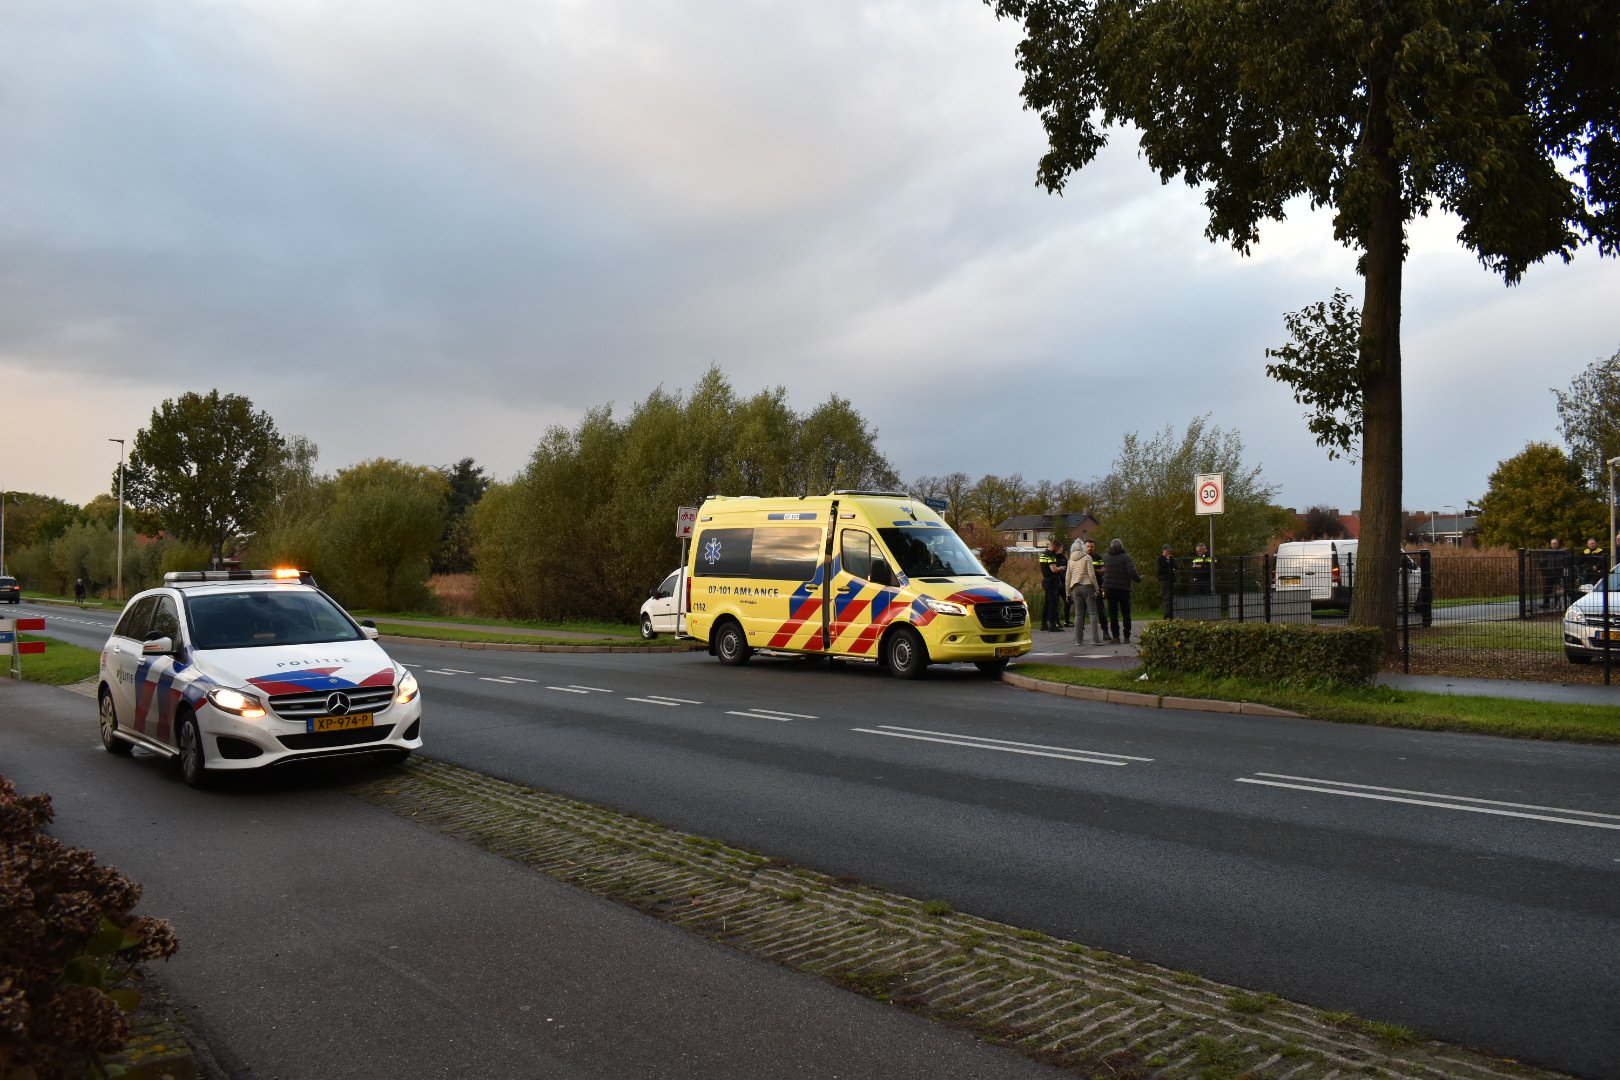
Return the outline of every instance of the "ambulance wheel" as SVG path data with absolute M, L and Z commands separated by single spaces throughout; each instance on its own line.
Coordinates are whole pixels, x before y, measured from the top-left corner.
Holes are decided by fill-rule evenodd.
M 115 706 L 110 691 L 103 689 L 100 694 L 100 732 L 103 745 L 108 752 L 121 756 L 128 756 L 132 753 L 133 745 L 114 734 L 118 727 Z
M 645 640 L 652 640 L 657 636 L 654 630 L 650 615 L 645 614 L 641 615 L 640 628 L 641 637 Z
M 929 662 L 925 643 L 915 631 L 908 627 L 900 627 L 888 638 L 885 649 L 885 656 L 889 669 L 895 677 L 903 679 L 915 679 L 922 675 Z
M 1007 659 L 1001 657 L 1000 659 L 982 660 L 974 662 L 978 670 L 992 677 L 999 677 L 1008 665 Z
M 206 767 L 203 740 L 194 715 L 187 711 L 180 716 L 177 744 L 180 769 L 186 784 L 195 789 L 205 788 L 210 781 Z
M 747 662 L 753 651 L 747 644 L 744 634 L 739 624 L 733 620 L 729 620 L 718 630 L 715 641 L 715 654 L 724 665 L 737 666 Z

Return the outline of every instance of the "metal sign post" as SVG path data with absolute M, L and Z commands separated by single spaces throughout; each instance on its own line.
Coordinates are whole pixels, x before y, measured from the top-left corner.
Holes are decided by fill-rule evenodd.
M 1225 475 L 1221 473 L 1214 474 L 1195 474 L 1195 513 L 1200 516 L 1209 516 L 1209 557 L 1212 562 L 1211 583 L 1213 587 L 1213 562 L 1215 558 L 1214 535 L 1214 516 L 1224 514 L 1225 482 Z
M 677 577 L 677 591 L 675 637 L 679 638 L 686 636 L 685 617 L 687 613 L 685 607 L 688 584 L 686 568 L 688 563 L 689 547 L 697 517 L 697 507 L 678 507 L 676 522 L 676 534 L 680 541 L 681 554 L 680 565 L 681 570 Z

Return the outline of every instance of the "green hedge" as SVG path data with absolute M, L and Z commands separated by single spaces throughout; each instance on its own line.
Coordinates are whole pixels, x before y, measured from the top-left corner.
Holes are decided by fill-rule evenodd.
M 1379 669 L 1382 653 L 1382 634 L 1374 628 L 1318 628 L 1306 625 L 1175 620 L 1148 624 L 1140 635 L 1140 655 L 1146 669 L 1153 674 L 1195 673 L 1218 678 L 1233 677 L 1300 682 L 1323 682 L 1354 685 L 1370 683 Z

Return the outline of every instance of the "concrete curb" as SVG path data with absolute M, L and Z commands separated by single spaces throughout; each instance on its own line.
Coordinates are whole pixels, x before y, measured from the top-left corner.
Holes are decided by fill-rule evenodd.
M 1077 699 L 1155 708 L 1288 718 L 1309 719 L 1305 714 L 1258 703 L 1238 702 L 1216 699 L 1199 699 L 1116 690 L 1046 681 L 1008 671 L 1002 673 L 1001 681 L 1017 688 Z

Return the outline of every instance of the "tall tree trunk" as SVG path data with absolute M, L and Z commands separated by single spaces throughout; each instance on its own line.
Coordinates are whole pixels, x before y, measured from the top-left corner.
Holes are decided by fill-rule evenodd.
M 1400 170 L 1394 155 L 1392 126 L 1388 118 L 1387 84 L 1392 61 L 1382 49 L 1370 72 L 1367 132 L 1362 145 L 1378 189 L 1371 202 L 1366 239 L 1360 377 L 1363 402 L 1361 529 L 1351 622 L 1359 626 L 1374 626 L 1383 630 L 1386 655 L 1396 653 L 1403 455 L 1400 334 L 1404 228 Z

